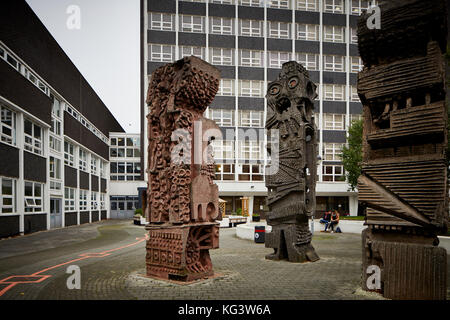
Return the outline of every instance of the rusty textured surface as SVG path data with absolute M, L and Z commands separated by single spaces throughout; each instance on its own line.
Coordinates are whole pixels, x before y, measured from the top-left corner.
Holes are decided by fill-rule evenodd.
M 448 120 L 446 103 L 444 54 L 446 49 L 447 28 L 446 5 L 444 1 L 397 0 L 381 2 L 381 29 L 369 29 L 366 24 L 369 14 L 363 14 L 358 23 L 358 34 L 359 50 L 365 66 L 358 76 L 358 93 L 363 105 L 364 126 L 363 131 L 363 153 L 362 174 L 358 180 L 359 202 L 365 209 L 367 228 L 363 234 L 363 288 L 367 290 L 367 266 L 376 265 L 381 268 L 381 288 L 377 289 L 387 298 L 398 299 L 446 299 L 446 250 L 438 247 L 438 234 L 448 229 L 449 213 L 447 172 L 448 168 L 446 154 L 448 140 L 447 133 Z
M 220 73 L 217 69 L 201 59 L 191 56 L 161 67 L 153 72 L 149 85 L 147 103 L 149 107 L 148 122 L 148 184 L 145 214 L 149 224 L 145 227 L 149 232 L 149 239 L 146 246 L 147 252 L 146 258 L 147 276 L 184 281 L 189 281 L 213 275 L 213 271 L 208 249 L 219 248 L 219 227 L 216 221 L 221 219 L 218 198 L 218 187 L 213 181 L 215 167 L 209 137 L 218 137 L 221 133 L 214 121 L 204 118 L 203 113 L 215 96 L 219 85 Z
M 266 185 L 268 189 L 268 199 L 269 212 L 266 217 L 267 223 L 272 226 L 272 231 L 266 234 L 266 247 L 274 249 L 274 253 L 266 256 L 266 258 L 275 260 L 286 259 L 293 262 L 317 261 L 319 258 L 311 244 L 311 233 L 308 226 L 308 218 L 315 212 L 315 194 L 317 159 L 317 145 L 316 134 L 317 130 L 314 121 L 313 102 L 316 97 L 316 86 L 309 78 L 309 74 L 302 65 L 294 61 L 283 63 L 282 70 L 277 79 L 269 84 L 266 96 L 267 102 L 267 113 L 266 128 L 270 134 L 277 130 L 279 134 L 279 153 L 272 143 L 268 143 L 268 153 L 272 155 L 273 166 L 278 153 L 279 169 L 267 174 L 270 167 L 266 167 Z

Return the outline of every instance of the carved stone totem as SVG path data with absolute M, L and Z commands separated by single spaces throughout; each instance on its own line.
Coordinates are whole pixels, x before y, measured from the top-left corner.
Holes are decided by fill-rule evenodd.
M 209 144 L 213 138 L 221 136 L 220 131 L 214 121 L 204 118 L 203 113 L 214 97 L 219 87 L 220 71 L 201 59 L 191 56 L 161 67 L 154 71 L 149 84 L 147 100 L 150 112 L 147 116 L 148 122 L 148 184 L 145 214 L 149 223 L 145 228 L 150 232 L 146 247 L 147 251 L 146 259 L 147 275 L 166 279 L 189 281 L 212 275 L 213 271 L 208 249 L 219 248 L 219 228 L 216 220 L 220 220 L 218 197 L 218 187 L 213 181 L 215 166 L 212 156 L 212 148 Z
M 319 258 L 311 244 L 312 235 L 308 226 L 308 218 L 315 212 L 315 196 L 317 151 L 316 132 L 313 112 L 314 106 L 313 101 L 316 97 L 316 86 L 309 78 L 309 74 L 303 66 L 293 60 L 283 64 L 282 70 L 277 79 L 269 84 L 266 96 L 267 100 L 267 115 L 266 126 L 269 136 L 274 137 L 273 132 L 278 129 L 279 137 L 279 142 L 276 149 L 273 142 L 268 144 L 267 150 L 271 157 L 272 164 L 266 167 L 266 175 L 265 179 L 268 190 L 268 196 L 267 200 L 270 211 L 266 218 L 268 224 L 272 226 L 272 231 L 266 234 L 266 247 L 274 249 L 274 253 L 267 255 L 265 258 L 275 260 L 286 259 L 293 262 L 317 261 Z
M 365 290 L 377 291 L 392 299 L 446 299 L 447 251 L 439 246 L 438 233 L 447 230 L 448 219 L 447 148 L 447 118 L 444 58 L 443 54 L 446 50 L 446 6 L 443 0 L 399 0 L 381 2 L 381 29 L 369 29 L 367 25 L 368 14 L 363 14 L 358 24 L 359 51 L 365 65 L 358 78 L 358 91 L 363 107 L 364 124 L 363 135 L 363 155 L 362 174 L 358 180 L 359 202 L 366 209 L 366 228 L 362 236 L 363 248 L 362 285 Z M 380 285 L 376 285 L 376 270 L 380 270 Z

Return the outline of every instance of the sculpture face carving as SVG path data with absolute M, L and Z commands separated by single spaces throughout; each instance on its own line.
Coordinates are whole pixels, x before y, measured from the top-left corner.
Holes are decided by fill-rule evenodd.
M 313 114 L 313 101 L 316 97 L 316 86 L 309 78 L 307 71 L 295 61 L 284 63 L 279 78 L 269 84 L 266 97 L 268 106 L 266 126 L 270 136 L 277 129 L 279 136 L 279 147 L 278 154 L 272 154 L 272 147 L 269 143 L 267 148 L 273 159 L 278 157 L 279 171 L 266 175 L 266 185 L 268 189 L 268 203 L 270 211 L 267 217 L 267 221 L 272 227 L 272 232 L 267 234 L 266 247 L 274 248 L 275 252 L 265 258 L 278 260 L 286 258 L 290 261 L 302 262 L 307 261 L 315 261 L 319 259 L 310 243 L 311 237 L 308 226 L 308 217 L 314 213 L 315 207 L 315 193 L 317 152 L 316 131 Z M 286 246 L 287 252 L 283 251 Z

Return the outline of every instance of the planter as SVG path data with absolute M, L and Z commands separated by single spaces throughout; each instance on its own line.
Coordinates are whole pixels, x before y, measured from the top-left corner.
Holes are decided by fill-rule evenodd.
M 259 222 L 260 220 L 260 216 L 252 216 L 252 221 L 255 222 Z
M 141 216 L 139 215 L 135 215 L 133 218 L 133 223 L 136 225 L 140 225 L 141 220 Z

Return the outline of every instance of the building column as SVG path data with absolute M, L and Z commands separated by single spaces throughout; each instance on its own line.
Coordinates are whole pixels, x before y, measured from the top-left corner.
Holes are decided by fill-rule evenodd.
M 249 206 L 249 216 L 251 222 L 252 220 L 253 210 L 254 200 L 254 196 L 248 196 L 249 200 L 248 204 Z
M 349 196 L 349 212 L 350 216 L 357 216 L 358 214 L 358 196 L 356 195 L 353 195 Z
M 19 150 L 19 176 L 17 180 L 16 189 L 16 211 L 19 215 L 19 229 L 20 235 L 24 235 L 24 219 L 25 209 L 24 198 L 25 200 L 24 189 L 25 185 L 24 180 L 24 118 L 22 112 L 16 112 L 16 146 Z

